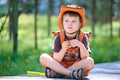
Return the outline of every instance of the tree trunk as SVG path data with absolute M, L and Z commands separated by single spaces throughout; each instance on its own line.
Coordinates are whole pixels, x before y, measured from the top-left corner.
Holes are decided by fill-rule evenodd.
M 34 27 L 35 32 L 34 30 L 35 34 L 35 49 L 39 48 L 38 47 L 37 42 L 37 18 L 38 8 L 37 10 L 38 4 L 37 5 L 38 1 L 39 0 L 35 0 L 34 4 L 35 10 L 35 12 L 34 17 L 35 15 L 34 20 L 34 25 L 35 29 Z
M 12 36 L 13 34 L 13 27 L 12 29 L 13 25 L 12 27 L 13 22 L 12 24 L 13 20 L 11 19 L 13 19 L 11 14 L 12 14 L 10 11 L 9 20 L 9 40 L 10 40 L 14 37 Z
M 114 0 L 111 0 L 110 9 L 110 37 L 112 41 L 113 37 L 113 27 L 112 22 L 113 12 L 113 8 Z
M 93 38 L 95 38 L 95 22 L 96 24 L 95 20 L 96 20 L 95 16 L 96 8 L 96 0 L 93 0 L 92 5 L 93 3 L 92 14 L 92 30 Z
M 120 9 L 118 12 L 119 16 L 118 14 L 119 19 L 118 17 L 119 25 L 119 33 L 118 34 L 120 39 Z
M 53 9 L 52 8 L 52 4 L 53 0 L 48 0 L 48 36 L 50 36 L 51 32 L 51 14 Z
M 14 24 L 12 24 L 13 28 L 13 52 L 16 53 L 17 53 L 18 45 L 18 0 L 9 0 L 11 1 L 12 9 L 12 13 L 11 14 L 13 19 L 12 23 Z
M 12 4 L 11 0 L 10 2 L 9 0 L 9 9 L 10 7 L 9 14 L 9 39 L 10 41 L 13 37 L 13 25 L 12 27 L 13 22 L 13 18 L 11 17 L 13 17 L 12 12 L 12 8 L 11 10 Z

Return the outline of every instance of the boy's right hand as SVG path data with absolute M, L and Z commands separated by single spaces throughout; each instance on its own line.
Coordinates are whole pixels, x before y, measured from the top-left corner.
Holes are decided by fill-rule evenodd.
M 69 47 L 70 43 L 68 41 L 64 41 L 62 44 L 62 50 L 66 51 Z

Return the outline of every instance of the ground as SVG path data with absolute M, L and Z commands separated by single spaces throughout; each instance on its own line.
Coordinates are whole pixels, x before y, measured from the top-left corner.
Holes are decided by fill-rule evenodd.
M 109 62 L 111 63 L 106 63 L 96 64 L 94 68 L 91 72 L 91 74 L 87 77 L 91 80 L 120 80 L 120 62 Z
M 94 68 L 90 73 L 88 77 L 84 78 L 84 80 L 120 80 L 120 61 L 116 62 L 112 62 L 106 63 L 95 64 Z M 54 79 L 56 78 L 52 79 L 54 78 L 49 78 L 37 76 L 23 75 L 19 76 L 2 76 L 1 75 L 0 80 L 13 79 L 18 79 L 16 80 L 23 79 L 21 80 L 25 79 L 24 80 L 28 79 L 31 80 L 36 80 L 34 79 L 39 80 L 46 80 L 44 79 L 49 80 L 71 80 L 69 79 Z

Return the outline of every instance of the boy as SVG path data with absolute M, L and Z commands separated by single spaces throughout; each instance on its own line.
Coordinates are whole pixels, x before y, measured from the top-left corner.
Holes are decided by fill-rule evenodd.
M 44 66 L 46 69 L 46 76 L 49 77 L 60 77 L 60 74 L 65 75 L 71 78 L 78 79 L 83 79 L 84 76 L 88 76 L 90 70 L 93 68 L 94 64 L 94 60 L 90 57 L 89 56 L 90 50 L 88 42 L 88 39 L 86 35 L 84 34 L 82 39 L 81 40 L 78 40 L 79 34 L 82 32 L 80 31 L 85 25 L 85 17 L 84 8 L 81 8 L 75 5 L 70 5 L 66 6 L 62 6 L 61 9 L 60 13 L 58 17 L 58 24 L 61 30 L 61 34 L 60 32 L 56 37 L 54 42 L 53 55 L 51 56 L 47 54 L 42 54 L 40 57 L 40 61 L 43 67 Z M 64 40 L 62 40 L 63 35 L 64 33 Z

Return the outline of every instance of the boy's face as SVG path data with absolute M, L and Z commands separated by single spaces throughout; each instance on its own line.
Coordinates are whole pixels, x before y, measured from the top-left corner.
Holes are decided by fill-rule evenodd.
M 64 15 L 63 18 L 63 24 L 64 30 L 68 33 L 73 33 L 79 30 L 81 26 L 80 18 L 77 16 Z

